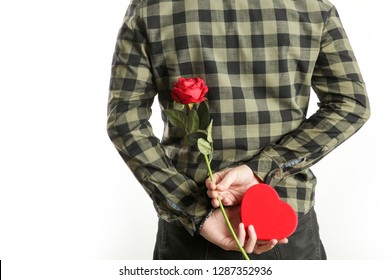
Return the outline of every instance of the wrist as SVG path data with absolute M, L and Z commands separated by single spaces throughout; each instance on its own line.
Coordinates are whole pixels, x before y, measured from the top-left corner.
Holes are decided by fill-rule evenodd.
M 211 209 L 208 214 L 204 217 L 200 224 L 197 227 L 197 231 L 196 229 L 195 235 L 202 235 L 202 230 L 207 220 L 211 217 L 213 213 L 216 209 L 215 208 L 211 208 Z

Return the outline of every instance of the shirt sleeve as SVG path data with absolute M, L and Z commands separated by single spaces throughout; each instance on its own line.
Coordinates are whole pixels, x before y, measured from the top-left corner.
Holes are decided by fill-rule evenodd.
M 112 66 L 108 107 L 108 116 L 107 129 L 109 137 L 124 160 L 153 201 L 156 210 L 161 218 L 169 222 L 179 222 L 192 234 L 198 233 L 202 223 L 212 210 L 211 204 L 206 194 L 206 188 L 197 185 L 194 181 L 177 171 L 165 153 L 158 138 L 154 136 L 149 119 L 151 115 L 151 107 L 156 93 L 149 59 L 146 35 L 143 21 L 140 15 L 138 5 L 133 1 L 128 10 L 118 36 Z
M 336 9 L 333 5 L 328 12 L 328 16 L 323 28 L 320 51 L 316 63 L 312 78 L 312 87 L 319 99 L 319 110 L 301 123 L 299 128 L 282 138 L 279 142 L 267 147 L 255 158 L 247 163 L 259 178 L 271 185 L 275 185 L 285 177 L 296 173 L 308 168 L 317 162 L 360 129 L 370 116 L 369 103 L 364 82 L 348 39 L 342 25 Z

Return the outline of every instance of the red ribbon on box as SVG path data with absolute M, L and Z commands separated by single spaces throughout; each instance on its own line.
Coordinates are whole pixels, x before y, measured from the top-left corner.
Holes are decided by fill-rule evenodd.
M 296 213 L 290 205 L 281 200 L 275 189 L 268 185 L 263 183 L 261 183 L 253 186 L 247 190 L 243 197 L 241 205 L 241 219 L 245 226 L 254 225 L 258 240 L 268 240 L 275 239 L 279 240 L 290 236 L 296 229 L 298 222 Z

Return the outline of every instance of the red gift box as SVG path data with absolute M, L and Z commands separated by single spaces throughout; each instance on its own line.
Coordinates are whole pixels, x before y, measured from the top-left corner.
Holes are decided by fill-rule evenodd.
M 268 185 L 263 183 L 261 183 L 253 186 L 247 190 L 243 197 L 241 207 L 241 219 L 245 226 L 254 225 L 258 240 L 268 240 L 275 239 L 279 240 L 290 236 L 296 229 L 298 221 L 296 213 L 290 205 L 281 200 L 275 189 Z

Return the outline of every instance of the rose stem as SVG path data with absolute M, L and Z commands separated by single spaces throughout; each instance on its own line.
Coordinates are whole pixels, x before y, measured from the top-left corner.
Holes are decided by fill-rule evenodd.
M 228 218 L 222 202 L 219 193 L 218 196 L 218 200 L 220 208 L 225 220 L 232 235 L 241 252 L 245 259 L 246 260 L 250 260 L 248 256 L 240 243 L 236 235 Z M 215 182 L 214 179 L 211 169 L 211 168 L 208 156 L 206 155 L 204 155 L 210 179 L 213 182 Z

